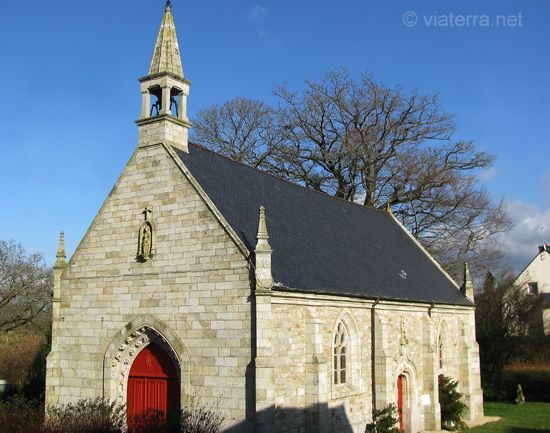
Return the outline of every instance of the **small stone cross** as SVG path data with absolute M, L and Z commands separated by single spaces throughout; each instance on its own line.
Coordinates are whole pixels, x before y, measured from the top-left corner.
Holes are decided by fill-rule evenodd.
M 143 212 L 145 216 L 145 217 L 146 222 L 149 218 L 149 215 L 152 214 L 152 207 L 150 206 L 146 206 Z

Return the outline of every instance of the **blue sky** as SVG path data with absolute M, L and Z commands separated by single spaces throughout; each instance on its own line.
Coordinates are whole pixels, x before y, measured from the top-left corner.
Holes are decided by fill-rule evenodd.
M 498 156 L 494 168 L 478 175 L 497 200 L 504 199 L 517 228 L 506 237 L 509 264 L 518 272 L 534 257 L 541 242 L 550 242 L 550 174 L 547 125 L 550 118 L 550 2 L 543 0 L 472 1 L 468 0 L 395 0 L 381 3 L 367 0 L 318 1 L 172 0 L 185 77 L 192 81 L 187 112 L 192 117 L 200 108 L 238 96 L 271 101 L 271 87 L 284 81 L 300 90 L 305 78 L 317 79 L 330 69 L 342 66 L 357 74 L 367 70 L 388 85 L 399 84 L 428 93 L 439 93 L 444 109 L 456 115 L 457 139 L 472 139 L 478 147 Z M 29 0 L 23 3 L 3 1 L 0 6 L 0 42 L 2 94 L 0 140 L 4 186 L 0 216 L 0 239 L 14 239 L 32 251 L 43 251 L 48 262 L 53 264 L 60 230 L 65 230 L 67 253 L 73 252 L 137 145 L 137 120 L 141 105 L 138 77 L 146 76 L 164 9 L 164 0 L 103 1 L 86 2 Z

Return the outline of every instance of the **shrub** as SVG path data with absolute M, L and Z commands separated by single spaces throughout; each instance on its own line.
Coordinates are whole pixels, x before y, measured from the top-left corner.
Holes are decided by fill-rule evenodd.
M 149 409 L 139 414 L 134 416 L 129 419 L 128 433 L 170 433 L 170 427 L 163 411 L 153 409 Z
M 387 406 L 381 410 L 374 410 L 373 422 L 366 425 L 365 433 L 400 433 L 399 428 L 394 426 L 400 422 L 397 406 L 392 403 Z
M 211 409 L 206 409 L 195 407 L 185 407 L 178 413 L 169 413 L 166 417 L 163 411 L 155 410 L 148 410 L 141 414 L 133 417 L 130 423 L 129 433 L 218 433 L 225 418 L 222 414 Z
M 0 432 L 21 433 L 35 433 L 40 432 L 44 419 L 44 412 L 43 407 L 39 402 L 24 399 L 20 397 L 15 396 L 7 400 L 0 402 Z
M 80 400 L 76 403 L 72 403 L 62 406 L 56 406 L 48 407 L 46 420 L 44 428 L 44 433 L 119 433 L 123 431 L 125 427 L 126 410 L 125 406 L 112 402 L 106 400 L 98 397 L 92 400 Z
M 221 430 L 221 426 L 225 418 L 224 415 L 211 409 L 206 409 L 198 407 L 185 407 L 181 412 L 180 423 L 181 433 L 217 433 Z
M 456 389 L 458 385 L 458 381 L 452 381 L 452 379 L 442 374 L 440 374 L 438 378 L 439 390 L 439 401 L 441 409 L 441 420 L 442 428 L 448 430 L 456 430 L 465 428 L 466 426 L 462 419 L 467 410 L 466 404 L 461 401 L 463 395 Z
M 31 332 L 23 330 L 19 330 L 11 333 L 0 333 L 0 379 L 4 379 L 20 387 L 41 373 L 41 365 L 39 361 L 43 356 L 44 349 L 46 345 L 46 337 L 41 333 Z
M 83 400 L 65 405 L 48 407 L 44 418 L 44 405 L 35 400 L 28 400 L 15 396 L 7 400 L 0 402 L 0 433 L 126 433 L 126 406 L 98 398 L 91 400 Z M 225 417 L 217 411 L 194 407 L 185 407 L 180 411 L 176 411 L 165 416 L 164 412 L 156 410 L 149 410 L 140 415 L 133 418 L 130 423 L 129 433 L 219 433 Z

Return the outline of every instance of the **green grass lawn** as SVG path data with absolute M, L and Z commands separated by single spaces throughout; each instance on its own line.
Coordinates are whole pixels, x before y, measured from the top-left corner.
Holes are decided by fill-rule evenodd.
M 497 416 L 502 418 L 500 421 L 487 424 L 463 431 L 465 432 L 480 433 L 539 433 L 543 432 L 550 433 L 550 403 L 545 403 L 529 402 L 522 406 L 511 403 L 501 403 L 487 402 L 484 404 L 485 416 Z

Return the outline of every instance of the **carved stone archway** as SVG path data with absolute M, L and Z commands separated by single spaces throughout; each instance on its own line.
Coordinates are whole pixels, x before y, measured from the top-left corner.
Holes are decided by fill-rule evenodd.
M 104 386 L 103 393 L 104 397 L 122 404 L 126 404 L 129 372 L 134 360 L 141 351 L 151 343 L 159 345 L 169 356 L 176 367 L 181 387 L 182 405 L 188 404 L 191 395 L 189 357 L 183 344 L 175 334 L 166 324 L 151 316 L 144 315 L 138 317 L 121 329 L 109 345 L 104 355 L 104 374 L 103 378 Z
M 401 402 L 402 408 L 402 426 L 405 433 L 417 432 L 420 420 L 420 414 L 418 410 L 418 385 L 416 368 L 409 360 L 404 360 L 398 368 L 395 375 L 395 403 Z

